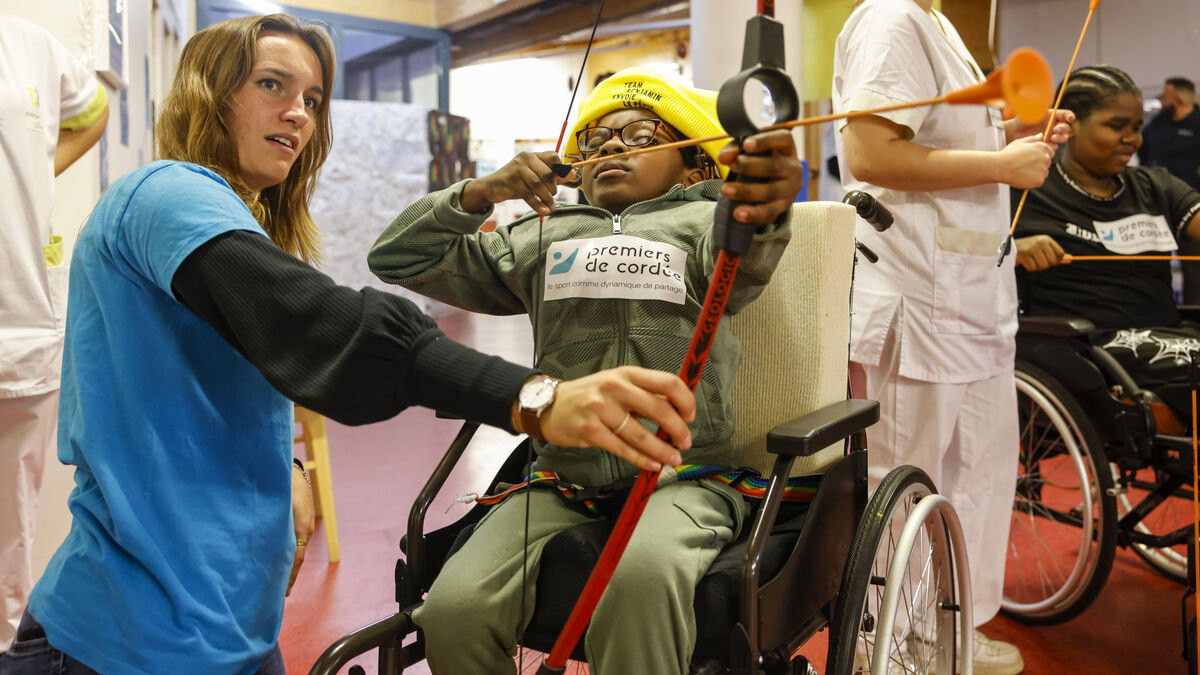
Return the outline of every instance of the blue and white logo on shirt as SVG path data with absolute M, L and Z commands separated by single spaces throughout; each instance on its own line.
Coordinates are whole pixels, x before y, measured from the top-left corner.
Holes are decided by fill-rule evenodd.
M 662 300 L 682 305 L 687 297 L 684 276 L 687 253 L 673 245 L 625 235 L 615 235 L 601 238 L 560 241 L 551 244 L 547 250 L 544 298 L 550 300 L 573 298 L 601 298 Z
M 551 267 L 548 273 L 550 275 L 556 275 L 565 274 L 570 271 L 578 254 L 579 250 L 577 247 L 565 259 L 558 262 Z M 563 257 L 563 253 L 560 251 L 552 254 L 552 258 L 557 261 Z
M 1160 215 L 1139 214 L 1109 222 L 1093 222 L 1094 228 L 1101 244 L 1115 253 L 1127 255 L 1145 253 L 1155 251 L 1170 251 L 1178 248 L 1175 239 L 1165 218 Z

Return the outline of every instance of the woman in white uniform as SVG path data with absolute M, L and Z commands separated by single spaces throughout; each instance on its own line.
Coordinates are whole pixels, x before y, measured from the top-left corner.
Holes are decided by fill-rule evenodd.
M 869 192 L 895 214 L 895 225 L 883 234 L 861 225 L 855 236 L 879 255 L 879 263 L 860 265 L 856 273 L 850 354 L 857 375 L 865 378 L 865 397 L 881 401 L 881 421 L 869 430 L 871 486 L 898 464 L 913 464 L 925 470 L 958 511 L 966 534 L 976 626 L 990 620 L 999 609 L 1008 529 L 1015 484 L 1018 435 L 1013 375 L 1016 298 L 1012 256 L 996 266 L 1009 224 L 1008 186 L 1037 187 L 1045 179 L 1055 147 L 1037 137 L 1044 126 L 1002 121 L 1001 111 L 991 107 L 941 105 L 866 116 L 842 123 L 837 141 L 844 188 Z M 926 0 L 866 0 L 857 6 L 837 39 L 833 87 L 834 112 L 861 110 L 936 97 L 980 82 L 985 77 L 949 21 Z M 1023 670 L 1021 655 L 1014 645 L 987 639 L 976 630 L 974 661 L 976 674 L 1010 674 Z M 1060 113 L 1050 141 L 1066 141 L 1068 113 Z
M 51 231 L 51 209 L 54 202 L 55 178 L 97 142 L 105 129 L 108 111 L 106 91 L 80 60 L 43 28 L 18 17 L 0 13 L 0 654 L 9 649 L 34 582 L 32 551 L 37 501 L 47 456 L 54 452 L 66 302 L 67 271 L 61 237 Z

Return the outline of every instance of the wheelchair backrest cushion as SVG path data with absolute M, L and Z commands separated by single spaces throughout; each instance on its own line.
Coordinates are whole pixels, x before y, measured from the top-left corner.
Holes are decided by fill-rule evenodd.
M 768 474 L 774 458 L 766 453 L 766 434 L 772 427 L 846 397 L 850 299 L 856 213 L 852 206 L 836 202 L 810 202 L 793 204 L 791 218 L 793 236 L 771 280 L 761 296 L 741 313 L 731 317 L 731 329 L 742 340 L 743 360 L 734 380 L 732 400 L 737 427 L 732 441 L 739 464 Z M 792 475 L 818 473 L 843 454 L 840 443 L 807 458 L 797 458 Z

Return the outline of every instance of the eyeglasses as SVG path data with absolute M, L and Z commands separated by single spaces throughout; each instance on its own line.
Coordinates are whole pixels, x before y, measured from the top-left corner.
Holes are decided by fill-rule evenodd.
M 580 153 L 586 156 L 596 152 L 615 135 L 619 136 L 622 143 L 628 147 L 637 147 L 650 144 L 664 124 L 660 119 L 640 119 L 629 123 L 617 129 L 600 126 L 583 129 L 576 134 L 576 140 Z

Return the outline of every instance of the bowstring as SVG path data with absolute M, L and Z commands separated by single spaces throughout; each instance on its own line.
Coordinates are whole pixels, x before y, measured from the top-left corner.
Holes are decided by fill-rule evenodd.
M 520 611 L 515 640 L 518 651 L 518 668 L 523 667 L 524 649 L 521 642 L 526 623 L 530 509 L 530 493 L 533 488 L 532 482 L 524 488 L 524 529 L 523 534 Z M 543 229 L 544 217 L 539 216 L 538 226 L 536 273 L 536 286 L 531 289 L 532 303 L 531 307 L 533 331 L 533 365 L 536 369 L 540 361 L 539 331 L 541 314 L 538 310 L 540 303 L 539 293 L 545 294 L 543 276 L 544 270 Z M 593 23 L 585 51 L 555 147 L 555 155 L 560 152 L 576 97 L 580 86 L 604 7 L 605 0 L 601 0 Z M 526 472 L 531 471 L 533 459 L 533 441 L 529 438 L 526 448 Z

